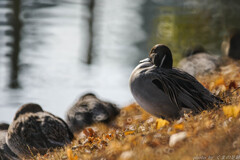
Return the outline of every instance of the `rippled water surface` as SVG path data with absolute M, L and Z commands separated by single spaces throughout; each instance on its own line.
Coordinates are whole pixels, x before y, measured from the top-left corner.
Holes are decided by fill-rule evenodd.
M 14 37 L 12 32 L 13 28 L 9 22 L 12 13 L 11 4 L 11 0 L 2 0 L 0 3 L 0 37 L 0 61 L 0 121 L 11 122 L 15 112 L 20 105 L 29 102 L 39 103 L 46 110 L 64 118 L 65 112 L 81 94 L 91 91 L 104 100 L 108 100 L 123 106 L 128 104 L 134 101 L 129 90 L 128 81 L 131 72 L 141 58 L 146 57 L 152 45 L 156 43 L 164 43 L 171 47 L 174 53 L 175 60 L 178 60 L 182 53 L 186 48 L 197 44 L 201 44 L 215 54 L 220 54 L 220 44 L 228 28 L 239 25 L 239 3 L 236 1 L 220 2 L 216 3 L 210 0 L 206 1 L 191 1 L 183 0 L 179 1 L 155 0 L 150 1 L 144 0 L 129 1 L 127 0 L 103 0 L 95 1 L 92 11 L 88 0 L 22 0 L 20 15 L 20 19 L 23 25 L 20 31 L 20 49 L 19 56 L 17 60 L 17 70 L 13 67 L 16 62 L 11 59 L 13 56 L 13 47 L 11 43 Z M 18 77 L 17 80 L 19 87 L 9 87 L 10 83 L 17 81 L 13 78 L 12 73 Z M 91 64 L 87 64 L 89 51 L 91 54 Z M 92 39 L 89 44 L 90 36 Z

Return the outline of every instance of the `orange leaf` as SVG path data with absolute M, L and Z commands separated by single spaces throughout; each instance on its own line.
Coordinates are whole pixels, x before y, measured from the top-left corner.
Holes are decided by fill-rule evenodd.
M 228 106 L 224 106 L 223 109 L 224 114 L 228 117 L 237 117 L 240 112 L 240 106 L 234 106 L 230 105 Z
M 107 134 L 106 137 L 107 139 L 111 140 L 113 138 L 112 134 Z
M 132 134 L 136 131 L 128 131 L 124 132 L 125 137 L 127 135 L 128 135 Z
M 93 137 L 95 133 L 92 128 L 87 128 L 83 130 L 83 133 L 88 137 Z
M 170 123 L 166 120 L 160 118 L 156 120 L 156 129 L 159 129 L 169 124 Z
M 92 143 L 94 139 L 94 137 L 88 137 L 88 141 Z
M 182 124 L 176 124 L 173 126 L 175 129 L 182 130 L 184 129 L 184 125 Z
M 77 160 L 78 158 L 79 157 L 75 155 L 74 157 L 72 151 L 69 147 L 67 150 L 67 155 L 69 160 Z
M 216 86 L 220 85 L 224 85 L 225 84 L 224 79 L 222 76 L 221 77 L 216 80 L 215 79 L 215 84 Z
M 94 132 L 92 128 L 88 128 L 88 130 L 91 138 L 94 134 Z

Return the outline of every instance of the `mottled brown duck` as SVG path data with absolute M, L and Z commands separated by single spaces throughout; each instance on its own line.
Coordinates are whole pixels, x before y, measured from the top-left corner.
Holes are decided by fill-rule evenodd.
M 39 153 L 40 154 L 45 154 L 49 150 L 59 147 L 63 147 L 71 142 L 73 138 L 73 135 L 66 123 L 60 118 L 50 113 L 43 110 L 40 105 L 32 103 L 28 103 L 20 107 L 20 108 L 16 113 L 13 121 L 9 127 L 8 132 L 7 139 L 7 143 L 10 149 L 21 158 L 31 158 L 35 155 Z
M 16 154 L 13 153 L 8 146 L 6 142 L 6 138 L 9 126 L 9 124 L 5 123 L 0 123 L 0 160 L 19 160 L 19 159 Z
M 92 93 L 88 93 L 79 98 L 79 100 L 68 110 L 67 114 L 66 121 L 72 131 L 72 132 L 77 134 L 79 132 L 85 127 L 94 123 L 103 122 L 103 123 L 107 123 L 114 119 L 119 113 L 119 109 L 117 108 L 115 104 L 109 102 L 103 101 L 98 98 L 93 94 Z

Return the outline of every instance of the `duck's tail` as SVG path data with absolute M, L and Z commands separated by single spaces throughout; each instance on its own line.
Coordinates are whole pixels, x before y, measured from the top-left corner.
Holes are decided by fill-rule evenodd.
M 239 88 L 240 90 L 240 87 L 237 87 L 236 89 L 231 92 L 230 92 L 226 95 L 223 97 L 221 98 L 224 99 L 228 97 L 238 90 Z
M 224 96 L 220 98 L 215 96 L 215 103 L 219 106 L 222 104 L 229 105 L 230 103 L 225 101 L 224 99 L 225 99 L 230 96 L 235 92 L 240 89 L 240 87 L 237 87 L 237 88 L 233 90 L 233 91 L 228 93 Z
M 219 105 L 226 104 L 226 103 L 222 98 L 215 96 L 214 96 L 214 104 L 219 107 L 221 106 Z

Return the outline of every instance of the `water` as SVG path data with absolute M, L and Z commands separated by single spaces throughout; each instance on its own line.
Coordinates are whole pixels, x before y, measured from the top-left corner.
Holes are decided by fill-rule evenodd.
M 23 0 L 22 6 L 21 17 L 23 24 L 21 31 L 20 51 L 18 61 L 19 70 L 13 68 L 10 56 L 12 52 L 11 46 L 5 44 L 13 41 L 13 37 L 7 33 L 13 29 L 7 22 L 9 14 L 12 10 L 5 5 L 11 1 L 3 0 L 0 3 L 0 37 L 0 60 L 0 121 L 11 122 L 14 115 L 19 106 L 28 102 L 32 102 L 39 103 L 45 110 L 53 113 L 63 118 L 67 110 L 81 94 L 88 92 L 92 92 L 101 98 L 116 103 L 121 107 L 134 101 L 129 90 L 128 81 L 131 72 L 141 58 L 146 57 L 149 50 L 156 43 L 164 43 L 171 47 L 174 53 L 174 58 L 175 62 L 180 59 L 182 51 L 188 47 L 197 44 L 203 44 L 205 48 L 217 54 L 220 54 L 220 44 L 227 29 L 233 26 L 239 26 L 239 15 L 235 14 L 239 10 L 237 1 L 229 1 L 228 5 L 222 5 L 226 2 L 222 1 L 217 3 L 212 0 L 204 1 L 192 1 L 184 0 L 180 1 L 152 0 L 139 0 L 135 1 L 121 0 L 107 0 L 95 1 L 95 7 L 93 13 L 89 10 L 89 0 Z M 90 65 L 86 64 L 89 48 L 89 19 L 90 21 L 93 14 L 92 25 L 92 62 Z M 9 87 L 12 80 L 11 72 L 16 74 L 19 85 L 18 89 Z M 217 8 L 225 6 L 222 10 L 217 10 Z M 194 21 L 197 17 L 199 21 Z
M 109 4 L 106 0 L 96 4 L 94 16 L 93 62 L 90 66 L 85 63 L 87 55 L 88 37 L 88 19 L 90 15 L 87 5 L 87 0 L 80 3 L 61 3 L 46 7 L 32 7 L 31 0 L 23 5 L 31 7 L 26 7 L 22 14 L 24 25 L 22 29 L 21 50 L 19 60 L 20 69 L 18 80 L 21 88 L 13 89 L 9 88 L 9 72 L 10 57 L 5 55 L 10 48 L 3 44 L 12 40 L 9 36 L 4 36 L 4 42 L 1 43 L 1 69 L 1 80 L 0 93 L 1 97 L 0 108 L 0 121 L 11 121 L 18 107 L 27 102 L 33 102 L 41 104 L 44 109 L 57 115 L 64 118 L 66 110 L 70 107 L 79 96 L 87 92 L 93 92 L 101 98 L 116 103 L 120 106 L 126 105 L 133 101 L 132 97 L 129 91 L 128 81 L 131 71 L 134 67 L 133 63 L 140 51 L 136 44 L 146 39 L 146 34 L 142 28 L 143 22 L 140 16 L 140 11 L 144 1 L 139 1 L 130 6 L 127 1 L 113 1 Z M 114 11 L 119 9 L 125 9 L 126 14 Z M 136 17 L 132 24 L 128 23 L 132 17 Z M 0 29 L 5 32 L 8 26 L 4 27 Z M 109 15 L 112 12 L 116 13 Z M 135 35 L 131 34 L 138 33 Z

